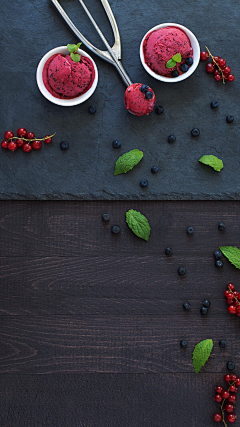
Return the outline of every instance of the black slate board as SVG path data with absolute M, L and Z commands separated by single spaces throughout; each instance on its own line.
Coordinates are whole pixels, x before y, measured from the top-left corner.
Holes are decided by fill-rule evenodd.
M 134 117 L 124 109 L 123 100 L 125 86 L 114 67 L 93 55 L 99 69 L 99 84 L 93 96 L 85 103 L 75 107 L 65 108 L 52 104 L 41 95 L 36 84 L 35 73 L 39 61 L 46 52 L 55 47 L 78 41 L 63 21 L 50 0 L 14 1 L 9 8 L 9 0 L 2 0 L 0 18 L 2 33 L 1 64 L 0 68 L 1 86 L 1 133 L 8 129 L 16 131 L 21 125 L 34 132 L 38 138 L 57 131 L 54 142 L 40 151 L 26 154 L 19 150 L 13 153 L 0 150 L 0 199 L 233 199 L 240 199 L 239 169 L 240 149 L 238 130 L 239 111 L 238 107 L 240 74 L 239 59 L 239 1 L 235 0 L 211 2 L 204 0 L 193 2 L 186 0 L 164 2 L 135 0 L 110 1 L 121 35 L 123 64 L 134 82 L 148 83 L 155 91 L 158 105 L 162 105 L 166 111 L 160 117 L 153 113 L 147 117 Z M 150 77 L 141 66 L 139 55 L 139 45 L 143 35 L 151 28 L 161 22 L 176 22 L 187 26 L 198 37 L 202 50 L 206 44 L 214 54 L 225 57 L 236 77 L 235 82 L 224 85 L 214 81 L 213 77 L 204 73 L 205 64 L 201 63 L 196 71 L 189 79 L 177 84 L 164 84 Z M 61 1 L 62 4 L 81 31 L 98 47 L 103 48 L 102 44 L 77 0 Z M 134 148 L 138 148 L 144 151 L 144 158 L 136 168 L 125 175 L 113 177 L 114 165 L 118 156 Z M 86 0 L 87 5 L 109 41 L 113 42 L 111 29 L 100 2 L 96 0 Z M 220 174 L 197 162 L 203 154 L 213 154 L 223 159 L 224 167 Z M 60 151 L 59 142 L 67 139 L 71 145 L 67 152 Z M 200 127 L 201 133 L 199 138 L 192 138 L 189 133 L 193 127 Z M 112 148 L 112 139 L 119 139 L 122 143 L 122 148 L 118 150 Z M 177 136 L 176 144 L 167 144 L 167 136 L 173 133 Z M 142 178 L 148 179 L 149 187 L 141 190 L 139 183 Z M 210 103 L 213 99 L 219 101 L 219 109 L 211 110 Z M 97 106 L 97 113 L 91 116 L 87 110 L 90 105 Z M 225 119 L 228 114 L 234 114 L 235 122 L 229 125 Z M 159 166 L 160 172 L 153 176 L 150 170 L 153 165 Z

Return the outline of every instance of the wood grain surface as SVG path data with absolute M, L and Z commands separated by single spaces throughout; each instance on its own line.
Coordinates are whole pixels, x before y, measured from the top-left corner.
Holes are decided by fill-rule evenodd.
M 0 362 L 0 420 L 3 427 L 41 426 L 126 427 L 168 427 L 185 426 L 204 427 L 213 425 L 212 416 L 218 406 L 213 400 L 215 386 L 222 383 L 227 361 L 232 360 L 236 365 L 236 373 L 240 372 L 239 318 L 228 314 L 223 293 L 228 282 L 233 282 L 240 291 L 239 272 L 226 259 L 222 269 L 217 269 L 214 264 L 213 252 L 221 245 L 239 245 L 240 237 L 239 220 L 240 202 L 138 202 L 0 202 L 0 278 Z M 148 217 L 152 229 L 149 242 L 142 241 L 133 234 L 125 223 L 125 212 L 131 208 L 139 210 Z M 196 343 L 205 338 L 213 338 L 214 345 L 213 354 L 198 376 L 194 373 L 191 358 L 193 349 Z M 212 302 L 208 316 L 202 317 L 199 311 L 204 298 L 209 298 Z M 121 226 L 121 235 L 112 235 L 111 227 L 114 223 Z M 101 217 L 104 212 L 110 213 L 110 223 L 102 224 Z M 188 300 L 192 307 L 189 313 L 183 312 L 182 303 Z M 186 266 L 187 275 L 181 278 L 177 272 L 179 266 Z M 172 246 L 173 256 L 169 258 L 163 253 L 166 246 Z M 225 350 L 219 348 L 219 339 L 227 339 L 228 345 Z M 188 341 L 187 350 L 181 350 L 179 343 L 182 338 Z M 220 221 L 226 222 L 226 231 L 220 232 L 217 226 Z M 188 236 L 185 229 L 190 225 L 194 227 L 194 236 Z M 238 404 L 236 413 L 240 415 Z

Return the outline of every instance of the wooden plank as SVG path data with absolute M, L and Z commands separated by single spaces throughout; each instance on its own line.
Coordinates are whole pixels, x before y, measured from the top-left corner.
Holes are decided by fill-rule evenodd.
M 180 316 L 176 315 L 154 316 L 62 316 L 49 316 L 33 317 L 11 316 L 1 318 L 1 360 L 0 373 L 34 373 L 75 372 L 138 373 L 193 372 L 192 361 L 192 352 L 195 345 L 203 339 L 213 338 L 215 345 L 212 356 L 204 368 L 202 372 L 226 372 L 226 361 L 233 360 L 240 367 L 240 342 L 236 338 L 239 326 L 239 320 L 236 316 L 212 318 L 211 311 L 208 316 Z M 227 339 L 229 345 L 223 351 L 218 344 L 220 339 Z M 180 349 L 180 339 L 186 339 L 189 343 L 187 349 Z

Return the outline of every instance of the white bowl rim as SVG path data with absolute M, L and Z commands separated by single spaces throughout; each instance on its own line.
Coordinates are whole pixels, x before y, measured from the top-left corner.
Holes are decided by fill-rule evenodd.
M 163 23 L 157 25 L 149 30 L 147 32 L 142 39 L 140 46 L 140 58 L 143 66 L 148 73 L 153 77 L 158 80 L 169 83 L 175 83 L 184 80 L 190 76 L 194 72 L 198 65 L 200 60 L 200 48 L 199 43 L 196 37 L 189 29 L 184 26 L 180 24 L 174 23 Z M 193 64 L 186 73 L 182 74 L 175 78 L 167 77 L 158 74 L 151 70 L 151 68 L 145 63 L 143 51 L 143 43 L 148 34 L 157 29 L 162 28 L 168 26 L 174 26 L 179 28 L 186 32 L 192 44 L 194 40 L 195 47 L 193 47 L 194 57 L 194 62 Z
M 40 91 L 44 97 L 53 103 L 62 106 L 74 106 L 79 104 L 87 100 L 94 92 L 97 86 L 98 80 L 98 70 L 96 64 L 90 55 L 86 52 L 78 48 L 78 52 L 80 55 L 88 57 L 92 62 L 94 67 L 95 73 L 95 77 L 92 86 L 83 94 L 75 98 L 69 99 L 62 99 L 54 97 L 47 89 L 44 85 L 42 75 L 44 66 L 46 62 L 49 58 L 55 54 L 60 53 L 68 55 L 69 53 L 67 46 L 61 46 L 54 48 L 45 54 L 40 61 L 37 68 L 36 75 L 37 84 Z

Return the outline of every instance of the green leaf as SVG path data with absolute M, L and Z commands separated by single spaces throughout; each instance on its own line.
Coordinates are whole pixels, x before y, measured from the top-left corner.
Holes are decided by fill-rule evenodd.
M 77 63 L 78 62 L 79 62 L 81 57 L 80 56 L 79 54 L 70 53 L 70 56 L 73 61 Z
M 79 48 L 82 43 L 83 42 L 79 42 L 76 46 L 76 50 L 79 49 Z
M 150 233 L 151 229 L 148 221 L 146 217 L 139 212 L 135 210 L 132 209 L 127 212 L 126 213 L 126 221 L 130 229 L 139 237 L 147 241 L 149 240 Z
M 178 53 L 176 54 L 172 57 L 172 61 L 173 60 L 176 62 L 180 63 L 182 59 L 181 56 L 181 55 L 182 54 Z
M 209 358 L 210 355 L 213 347 L 213 343 L 212 339 L 207 339 L 200 342 L 195 346 L 192 359 L 193 359 L 193 366 L 195 370 L 196 374 L 198 374 L 201 369 L 205 364 Z
M 126 153 L 119 157 L 116 163 L 115 168 L 114 174 L 115 176 L 129 171 L 140 162 L 143 157 L 143 152 L 137 149 L 135 149 Z
M 171 58 L 166 64 L 166 68 L 172 68 L 176 66 L 176 61 L 175 61 Z
M 73 53 L 76 52 L 77 48 L 78 47 L 74 44 L 68 44 L 67 47 L 68 51 Z
M 224 255 L 236 268 L 240 269 L 240 249 L 236 248 L 238 247 L 228 246 L 223 246 L 219 248 Z
M 223 167 L 223 163 L 222 160 L 217 158 L 216 156 L 212 155 L 204 155 L 199 159 L 199 163 L 200 162 L 206 165 L 210 166 L 216 171 L 220 172 Z

